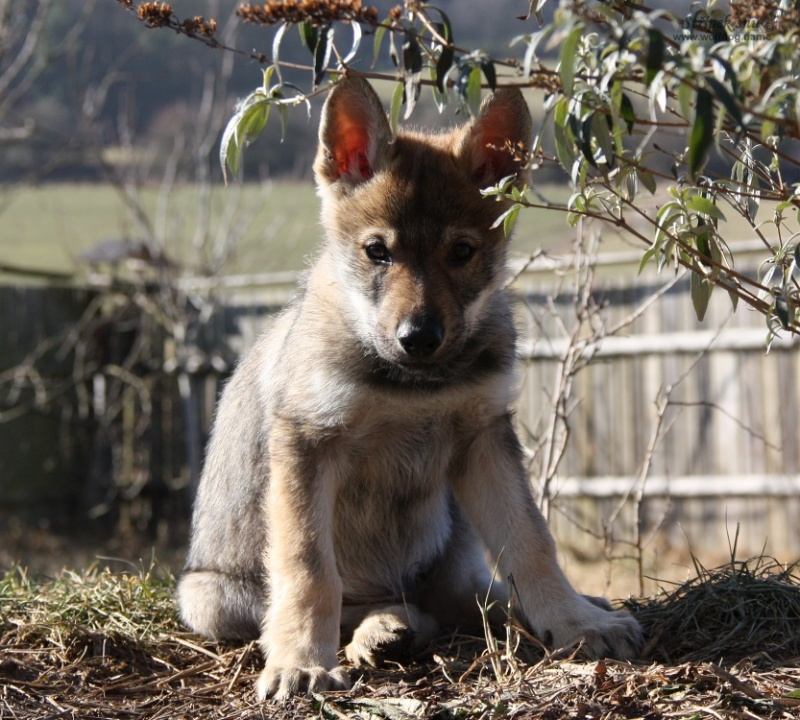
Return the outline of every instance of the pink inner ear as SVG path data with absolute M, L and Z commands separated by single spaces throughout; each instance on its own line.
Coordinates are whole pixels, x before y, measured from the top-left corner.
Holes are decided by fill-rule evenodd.
M 338 176 L 347 175 L 368 179 L 372 177 L 373 171 L 369 161 L 368 154 L 369 137 L 365 128 L 355 124 L 348 124 L 340 129 L 337 145 L 334 152 L 338 170 Z

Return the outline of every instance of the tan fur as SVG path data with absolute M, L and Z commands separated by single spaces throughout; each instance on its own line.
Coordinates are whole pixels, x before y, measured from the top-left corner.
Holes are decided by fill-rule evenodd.
M 499 91 L 488 98 L 476 120 L 445 135 L 402 133 L 393 141 L 378 98 L 364 80 L 346 79 L 334 86 L 324 109 L 315 169 L 327 239 L 302 291 L 237 369 L 221 400 L 196 503 L 190 551 L 178 591 L 181 616 L 189 627 L 212 638 L 259 638 L 267 662 L 256 689 L 261 698 L 347 687 L 348 674 L 337 658 L 341 634 L 350 639 L 344 655 L 355 666 L 376 665 L 385 657 L 422 646 L 439 630 L 481 623 L 476 598 L 485 598 L 491 584 L 486 549 L 518 593 L 515 607 L 534 633 L 555 648 L 583 642 L 590 656 L 634 657 L 641 644 L 641 631 L 634 619 L 576 593 L 558 567 L 552 538 L 532 498 L 509 410 L 514 395 L 515 333 L 507 298 L 503 291 L 507 240 L 493 224 L 505 205 L 481 198 L 479 188 L 520 172 L 511 155 L 500 150 L 505 142 L 530 142 L 530 115 L 518 91 Z M 506 600 L 504 585 L 495 582 L 490 600 Z

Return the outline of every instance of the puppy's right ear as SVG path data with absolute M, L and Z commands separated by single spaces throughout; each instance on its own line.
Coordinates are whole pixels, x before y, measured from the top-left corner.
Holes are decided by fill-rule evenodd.
M 341 181 L 347 185 L 353 186 L 370 179 L 382 166 L 386 149 L 391 138 L 391 132 L 387 117 L 379 98 L 367 81 L 362 78 L 354 77 L 341 79 L 331 90 L 323 109 L 319 133 L 319 146 L 314 166 L 317 183 L 322 187 Z

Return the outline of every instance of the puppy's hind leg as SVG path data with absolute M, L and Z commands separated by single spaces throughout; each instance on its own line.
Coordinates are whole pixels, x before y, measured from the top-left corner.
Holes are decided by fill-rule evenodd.
M 214 570 L 190 570 L 185 573 L 178 583 L 177 594 L 181 620 L 194 631 L 214 640 L 226 639 L 245 640 L 257 639 L 260 634 L 260 627 L 265 611 L 266 598 L 263 584 L 254 576 L 232 575 Z

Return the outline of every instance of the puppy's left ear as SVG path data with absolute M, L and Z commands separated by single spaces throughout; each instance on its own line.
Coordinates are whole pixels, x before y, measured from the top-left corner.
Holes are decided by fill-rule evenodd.
M 467 126 L 459 150 L 459 155 L 465 159 L 472 177 L 480 187 L 487 187 L 510 175 L 515 175 L 521 180 L 523 162 L 518 158 L 530 148 L 532 137 L 532 122 L 529 109 L 520 91 L 515 88 L 501 88 L 489 95 L 482 103 L 478 117 Z

